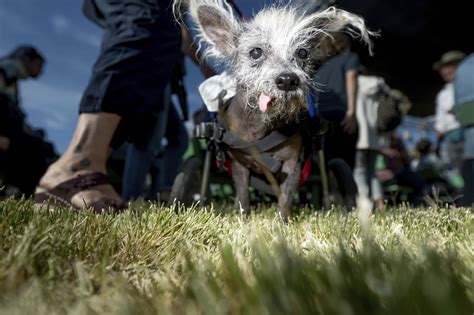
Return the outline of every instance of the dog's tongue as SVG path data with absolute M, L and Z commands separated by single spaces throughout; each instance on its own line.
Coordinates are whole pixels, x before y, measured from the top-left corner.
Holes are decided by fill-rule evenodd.
M 266 112 L 268 108 L 268 107 L 272 100 L 271 96 L 268 95 L 263 92 L 260 95 L 258 100 L 259 108 L 262 112 Z

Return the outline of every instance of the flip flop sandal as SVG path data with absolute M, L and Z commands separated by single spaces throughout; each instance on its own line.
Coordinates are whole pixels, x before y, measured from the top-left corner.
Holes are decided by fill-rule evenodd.
M 81 175 L 66 181 L 49 190 L 37 191 L 34 197 L 34 202 L 37 204 L 44 204 L 48 203 L 55 206 L 68 207 L 72 207 L 78 210 L 82 210 L 84 208 L 73 205 L 71 201 L 72 197 L 79 192 L 101 185 L 110 184 L 105 174 L 97 172 Z M 126 204 L 123 202 L 119 202 L 110 198 L 104 197 L 98 201 L 90 204 L 85 204 L 85 208 L 91 208 L 94 212 L 101 213 L 110 209 L 117 213 L 121 212 L 126 209 Z

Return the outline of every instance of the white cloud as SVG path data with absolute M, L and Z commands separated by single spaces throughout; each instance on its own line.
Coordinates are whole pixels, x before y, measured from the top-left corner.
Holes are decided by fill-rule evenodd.
M 61 15 L 56 15 L 52 17 L 51 22 L 53 26 L 54 31 L 57 33 L 61 34 L 67 31 L 70 27 L 70 23 L 67 19 L 67 18 Z

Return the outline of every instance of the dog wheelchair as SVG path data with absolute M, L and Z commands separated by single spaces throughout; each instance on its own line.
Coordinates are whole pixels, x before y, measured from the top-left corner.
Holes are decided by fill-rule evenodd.
M 274 174 L 280 166 L 273 163 L 266 152 L 282 143 L 285 138 L 273 133 L 256 143 L 243 145 L 230 134 L 224 124 L 218 120 L 216 115 L 212 116 L 209 120 L 200 122 L 195 126 L 194 135 L 190 142 L 190 151 L 181 166 L 172 188 L 169 202 L 179 202 L 188 206 L 199 201 L 202 205 L 212 201 L 230 202 L 235 195 L 231 173 L 231 165 L 227 150 L 231 147 L 238 147 L 245 152 L 251 152 L 258 155 L 260 161 Z M 356 206 L 357 187 L 350 168 L 342 159 L 333 159 L 326 162 L 323 153 L 324 138 L 331 130 L 329 123 L 317 117 L 306 116 L 298 130 L 303 134 L 304 151 L 301 155 L 302 171 L 300 175 L 299 188 L 294 199 L 299 204 L 306 204 L 318 209 L 330 209 L 332 205 L 342 207 L 349 211 Z M 251 174 L 250 181 L 250 191 L 252 202 L 273 202 L 279 191 L 272 184 L 272 179 L 262 174 Z M 222 97 L 219 96 L 220 108 L 224 107 Z

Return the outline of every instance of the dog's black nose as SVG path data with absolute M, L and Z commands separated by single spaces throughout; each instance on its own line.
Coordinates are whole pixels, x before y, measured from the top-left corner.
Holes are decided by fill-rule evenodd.
M 295 73 L 282 73 L 277 77 L 275 81 L 278 88 L 279 89 L 285 91 L 291 91 L 296 90 L 296 89 L 299 85 L 300 81 L 298 77 Z

